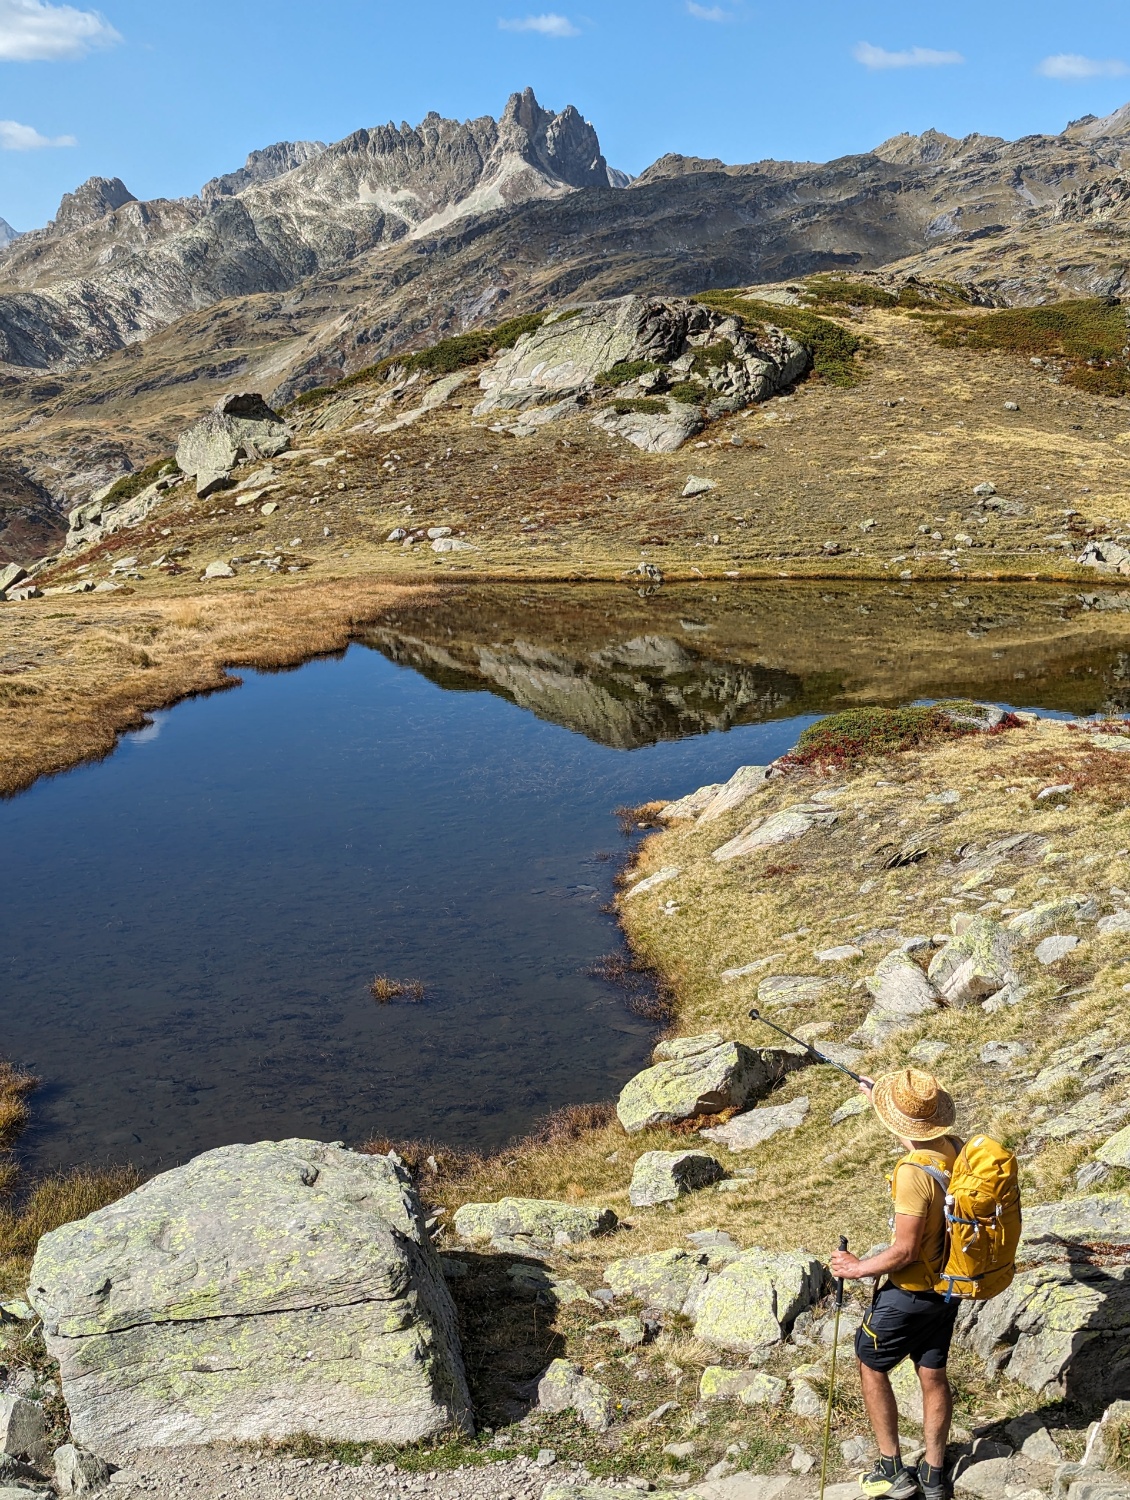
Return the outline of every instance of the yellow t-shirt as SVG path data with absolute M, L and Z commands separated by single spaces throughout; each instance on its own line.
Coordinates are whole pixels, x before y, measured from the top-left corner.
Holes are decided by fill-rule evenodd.
M 895 1168 L 893 1179 L 894 1212 L 925 1219 L 918 1260 L 889 1274 L 889 1282 L 906 1291 L 932 1290 L 941 1270 L 945 1247 L 944 1191 L 930 1174 L 904 1157 Z M 962 1143 L 952 1136 L 940 1137 L 930 1148 L 913 1153 L 939 1170 L 950 1174 Z

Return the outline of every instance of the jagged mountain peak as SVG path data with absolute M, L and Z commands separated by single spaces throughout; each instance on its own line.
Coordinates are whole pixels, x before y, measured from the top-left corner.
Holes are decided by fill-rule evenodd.
M 1106 116 L 1100 117 L 1088 115 L 1070 123 L 1062 133 L 1067 137 L 1084 140 L 1095 140 L 1130 136 L 1130 101 Z
M 73 192 L 64 195 L 51 227 L 58 233 L 67 233 L 96 222 L 123 205 L 137 200 L 120 179 L 92 176 Z
M 932 128 L 919 134 L 903 133 L 893 136 L 874 148 L 872 154 L 881 160 L 895 165 L 923 166 L 952 163 L 963 158 L 1002 148 L 1007 144 L 1002 138 L 974 133 L 962 138 L 956 138 Z
M 20 236 L 20 232 L 16 230 L 4 219 L 0 217 L 0 250 L 4 249 Z
M 235 195 L 256 184 L 273 180 L 317 157 L 327 150 L 326 144 L 318 141 L 284 141 L 250 152 L 243 167 L 212 179 L 202 187 L 200 196 L 207 202 L 213 202 L 218 198 Z

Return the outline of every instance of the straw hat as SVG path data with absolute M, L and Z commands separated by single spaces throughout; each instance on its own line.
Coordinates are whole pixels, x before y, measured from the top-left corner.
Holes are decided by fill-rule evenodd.
M 882 1123 L 897 1136 L 913 1140 L 932 1139 L 947 1134 L 955 1122 L 956 1112 L 952 1096 L 940 1086 L 932 1074 L 916 1068 L 906 1068 L 884 1074 L 875 1080 L 871 1097 L 873 1106 Z

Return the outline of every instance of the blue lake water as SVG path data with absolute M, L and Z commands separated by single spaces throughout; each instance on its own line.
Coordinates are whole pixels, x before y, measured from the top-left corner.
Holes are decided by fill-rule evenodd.
M 520 705 L 512 660 L 505 690 L 471 690 L 431 647 L 429 676 L 362 645 L 286 674 L 244 674 L 243 686 L 165 711 L 102 763 L 81 767 L 0 805 L 0 845 L 16 852 L 0 873 L 0 1053 L 42 1078 L 25 1152 L 34 1168 L 128 1159 L 151 1169 L 231 1141 L 301 1135 L 357 1143 L 379 1133 L 494 1148 L 561 1104 L 611 1098 L 646 1056 L 653 1033 L 617 988 L 589 972 L 596 958 L 620 945 L 606 906 L 625 846 L 613 809 L 686 791 L 782 753 L 821 707 L 836 706 L 834 684 L 800 693 L 805 712 L 792 712 L 781 673 L 767 687 L 727 668 L 706 680 L 650 638 L 632 645 L 641 677 L 604 655 L 599 703 L 589 682 L 535 662 L 521 690 L 548 704 L 563 680 L 583 689 L 575 715 L 613 727 L 580 733 Z M 377 1006 L 367 988 L 377 973 L 424 983 L 424 1003 Z M 750 721 L 702 733 L 728 691 Z

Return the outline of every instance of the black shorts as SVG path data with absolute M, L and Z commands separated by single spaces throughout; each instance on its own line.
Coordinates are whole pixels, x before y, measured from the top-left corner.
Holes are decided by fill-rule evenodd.
M 888 1283 L 881 1288 L 856 1334 L 855 1349 L 858 1359 L 873 1370 L 888 1372 L 908 1356 L 917 1368 L 943 1369 L 946 1365 L 959 1303 L 957 1298 L 949 1302 L 938 1293 L 905 1291 Z

